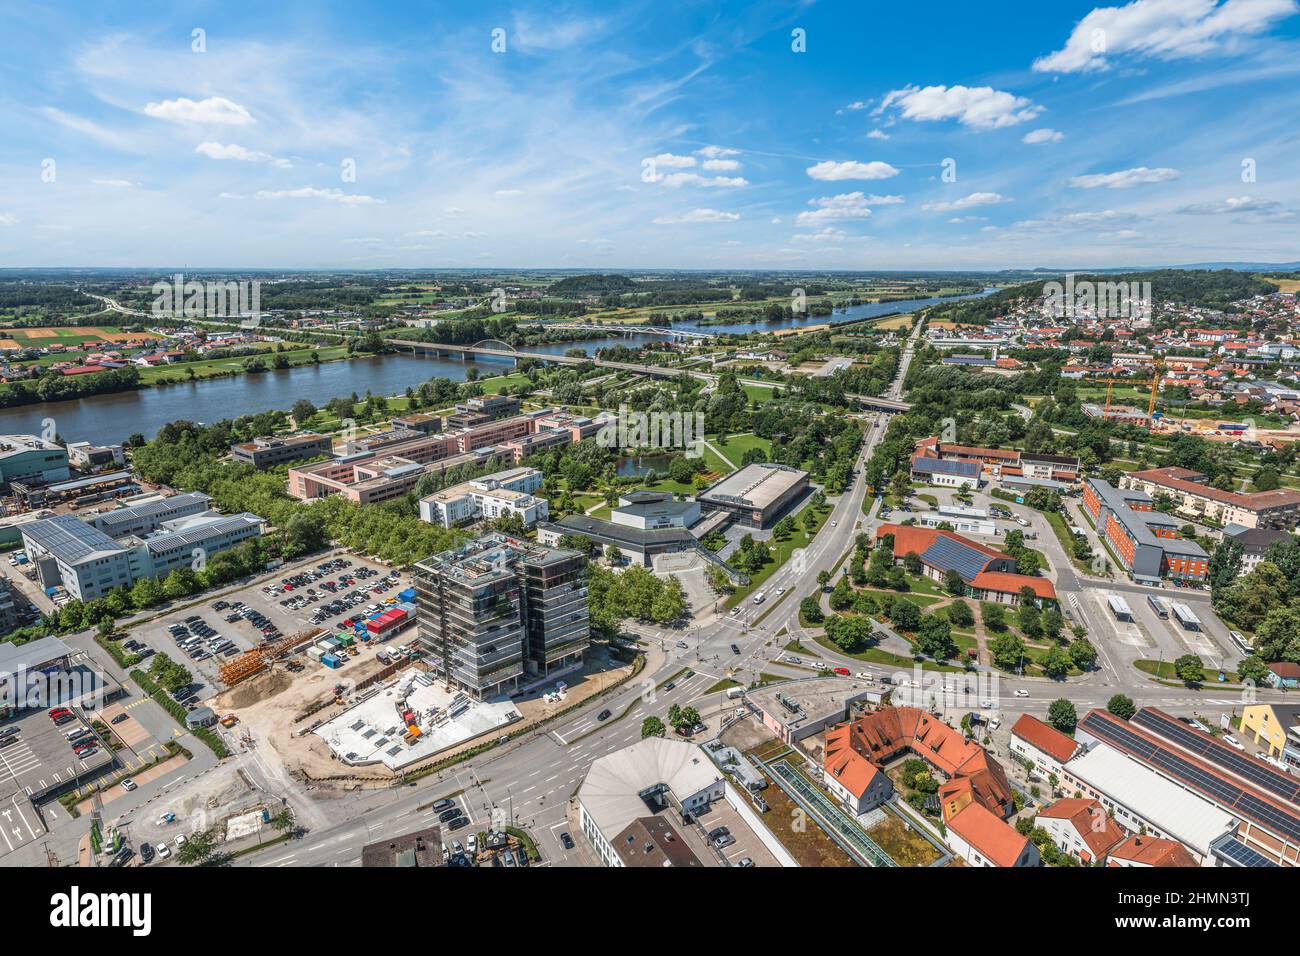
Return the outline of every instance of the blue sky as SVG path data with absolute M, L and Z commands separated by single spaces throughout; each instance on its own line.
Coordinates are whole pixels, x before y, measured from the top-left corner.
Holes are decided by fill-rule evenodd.
M 357 268 L 432 267 L 957 269 L 1105 266 L 1300 259 L 1300 5 L 1294 0 L 1146 0 L 1110 7 L 1074 2 L 914 3 L 401 3 L 11 3 L 0 13 L 0 266 L 73 266 Z

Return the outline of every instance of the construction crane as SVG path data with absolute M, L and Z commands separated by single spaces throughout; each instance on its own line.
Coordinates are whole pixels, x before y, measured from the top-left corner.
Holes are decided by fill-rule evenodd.
M 1158 388 L 1162 379 L 1163 361 L 1158 359 L 1155 364 L 1153 377 L 1149 380 L 1139 381 L 1128 379 L 1105 378 L 1093 381 L 1103 382 L 1107 385 L 1106 400 L 1102 411 L 1107 414 L 1113 407 L 1113 386 L 1117 384 L 1135 387 L 1140 386 L 1150 386 L 1147 408 L 1147 427 L 1152 428 Z

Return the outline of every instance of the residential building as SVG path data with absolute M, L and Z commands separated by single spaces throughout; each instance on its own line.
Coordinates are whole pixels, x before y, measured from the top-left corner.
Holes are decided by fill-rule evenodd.
M 1110 850 L 1105 863 L 1109 867 L 1167 867 L 1190 868 L 1200 865 L 1186 847 L 1174 840 L 1143 834 L 1134 834 Z
M 1102 479 L 1090 478 L 1084 480 L 1082 507 L 1091 518 L 1098 533 L 1107 543 L 1124 568 L 1137 583 L 1158 585 L 1165 577 L 1180 582 L 1196 583 L 1204 581 L 1208 574 L 1209 556 L 1198 543 L 1178 537 L 1181 523 L 1170 516 L 1154 511 L 1151 497 L 1146 493 L 1128 488 L 1116 488 Z
M 1110 851 L 1125 840 L 1127 834 L 1110 816 L 1098 800 L 1089 798 L 1063 798 L 1037 813 L 1035 823 L 1050 834 L 1053 842 L 1061 851 L 1075 858 L 1082 864 L 1088 866 L 1105 859 Z
M 1284 761 L 1287 765 L 1300 771 L 1300 704 L 1286 704 L 1268 702 L 1243 705 L 1240 721 L 1241 736 L 1249 737 L 1257 746 L 1264 748 L 1271 757 Z M 1290 667 L 1300 672 L 1300 667 L 1291 663 Z
M 1022 588 L 1033 590 L 1037 603 L 1054 602 L 1057 598 L 1053 585 L 1045 578 L 1020 574 L 1015 561 L 1003 553 L 949 531 L 905 525 L 883 524 L 876 528 L 877 543 L 891 536 L 893 563 L 902 563 L 909 553 L 915 553 L 921 562 L 923 575 L 944 584 L 949 571 L 956 571 L 966 585 L 968 594 L 976 599 L 1011 605 L 1020 604 Z
M 716 483 L 697 495 L 697 500 L 704 511 L 726 511 L 735 523 L 746 527 L 765 528 L 770 526 L 804 494 L 808 487 L 808 472 L 776 463 L 762 462 L 749 465 Z
M 694 819 L 716 802 L 727 798 L 727 784 L 722 774 L 699 747 L 688 742 L 650 737 L 594 760 L 576 794 L 581 828 L 603 865 L 613 867 L 642 866 L 702 866 L 712 856 L 692 831 Z
M 361 866 L 365 868 L 388 868 L 443 867 L 441 828 L 434 826 L 389 838 L 362 847 Z
M 554 675 L 580 665 L 589 640 L 585 556 L 573 551 L 545 547 L 494 532 L 417 563 L 413 574 L 417 593 L 419 639 L 425 655 L 445 682 L 480 700 L 518 691 L 526 680 Z
M 546 499 L 535 497 L 531 492 L 538 490 L 542 483 L 542 472 L 532 468 L 514 468 L 450 487 L 421 499 L 418 505 L 421 520 L 449 528 L 465 522 L 480 519 L 492 519 L 509 514 L 518 516 L 527 528 L 549 517 L 549 504 Z
M 1235 524 L 1248 528 L 1294 528 L 1300 517 L 1300 491 L 1289 489 L 1244 493 L 1221 491 L 1206 485 L 1206 476 L 1188 469 L 1177 467 L 1166 467 L 1124 474 L 1120 485 L 1154 495 L 1162 492 L 1172 498 L 1174 508 L 1198 520 L 1224 525 Z
M 329 437 L 310 431 L 302 431 L 290 435 L 257 437 L 250 442 L 232 444 L 230 450 L 231 457 L 236 461 L 250 464 L 259 469 L 263 469 L 288 462 L 332 454 L 332 445 Z
M 1010 751 L 1026 761 L 1032 761 L 1035 773 L 1044 781 L 1053 776 L 1059 781 L 1063 775 L 1063 766 L 1083 749 L 1081 745 L 1043 721 L 1029 714 L 1022 714 L 1013 726 L 1011 732 Z
M 1273 528 L 1250 528 L 1235 524 L 1229 524 L 1224 530 L 1224 539 L 1231 539 L 1242 545 L 1242 562 L 1240 575 L 1250 574 L 1263 559 L 1268 549 L 1275 543 L 1290 540 L 1293 536 L 1288 532 Z
M 894 790 L 885 772 L 886 765 L 911 755 L 922 759 L 941 782 L 938 799 L 950 846 L 972 866 L 1030 866 L 1038 864 L 1038 853 L 1032 844 L 1004 821 L 1015 811 L 1011 789 L 1002 766 L 982 747 L 920 708 L 890 706 L 865 714 L 827 732 L 823 752 L 823 783 L 855 815 L 872 809 L 889 799 Z
M 68 451 L 51 440 L 32 435 L 0 435 L 0 486 L 6 486 L 15 481 L 40 485 L 63 481 L 70 478 Z

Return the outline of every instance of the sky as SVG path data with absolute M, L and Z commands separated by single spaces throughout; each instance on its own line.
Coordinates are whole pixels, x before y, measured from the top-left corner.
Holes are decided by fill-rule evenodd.
M 0 267 L 295 268 L 832 269 L 836 270 L 1082 268 L 1300 259 L 1300 4 L 1295 0 L 1142 0 L 1106 8 L 1089 2 L 676 2 L 272 3 L 0 2 Z

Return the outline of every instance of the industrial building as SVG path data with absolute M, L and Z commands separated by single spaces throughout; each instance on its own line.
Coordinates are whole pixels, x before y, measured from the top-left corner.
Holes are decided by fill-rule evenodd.
M 914 474 L 923 473 L 924 461 L 957 462 L 974 463 L 985 477 L 996 480 L 1025 479 L 1047 482 L 1056 488 L 1066 488 L 1078 481 L 1079 473 L 1079 459 L 1074 456 L 1066 456 L 1007 449 L 976 447 L 941 442 L 935 436 L 917 442 L 912 464 Z
M 1207 577 L 1209 556 L 1199 544 L 1179 537 L 1179 522 L 1167 515 L 1154 511 L 1152 499 L 1143 492 L 1124 488 L 1118 489 L 1102 479 L 1090 478 L 1084 481 L 1082 502 L 1096 529 L 1136 583 L 1157 585 L 1166 577 L 1182 582 L 1201 582 Z
M 444 682 L 480 699 L 511 693 L 537 679 L 552 676 L 580 666 L 589 641 L 588 603 L 585 576 L 586 556 L 574 551 L 545 547 L 497 533 L 491 533 L 415 564 L 414 575 L 419 611 L 419 640 L 425 655 Z
M 167 521 L 191 516 L 207 512 L 211 506 L 211 498 L 200 491 L 170 496 L 154 495 L 141 500 L 123 502 L 121 506 L 97 514 L 83 516 L 83 520 L 115 539 L 135 535 L 143 535 L 155 531 Z
M 808 487 L 808 472 L 785 465 L 767 462 L 750 464 L 716 483 L 699 494 L 696 498 L 704 510 L 729 512 L 737 524 L 748 527 L 765 528 L 772 524 L 801 497 Z
M 196 559 L 205 561 L 247 539 L 262 535 L 263 521 L 259 516 L 247 513 L 225 516 L 212 511 L 164 521 L 147 535 L 131 534 L 116 540 L 102 530 L 71 515 L 59 515 L 22 526 L 23 544 L 44 588 L 63 587 L 71 597 L 84 601 L 100 598 L 117 588 L 128 588 L 141 578 L 161 578 L 177 567 L 193 567 Z
M 517 515 L 527 528 L 549 517 L 549 502 L 532 494 L 542 486 L 542 473 L 536 469 L 524 467 L 499 472 L 444 489 L 419 500 L 419 511 L 421 520 L 448 528 L 462 523 L 479 519 L 492 519 L 505 515 Z
M 31 484 L 48 484 L 70 479 L 69 458 L 66 450 L 53 441 L 33 435 L 0 435 L 0 486 L 6 486 L 15 480 Z

